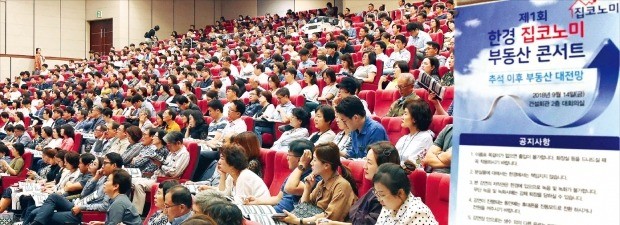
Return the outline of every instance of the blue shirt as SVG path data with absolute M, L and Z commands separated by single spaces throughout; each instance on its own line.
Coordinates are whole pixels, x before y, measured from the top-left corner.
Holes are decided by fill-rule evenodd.
M 351 134 L 351 149 L 347 151 L 347 158 L 362 158 L 366 156 L 366 150 L 367 146 L 376 142 L 388 140 L 388 138 L 385 130 L 380 123 L 377 122 L 367 116 L 365 119 L 365 121 L 360 133 L 360 130 L 354 130 Z
M 173 221 L 168 223 L 168 224 L 173 225 L 179 225 L 188 219 L 193 215 L 192 211 L 190 211 L 184 215 L 181 216 L 174 219 L 173 220 Z
M 290 194 L 285 192 L 284 189 L 288 179 L 290 176 L 285 180 L 281 186 L 280 190 L 283 194 L 283 196 L 279 203 L 275 206 L 274 207 L 275 211 L 279 213 L 282 213 L 284 209 L 290 212 L 294 209 L 294 208 L 299 202 L 301 196 Z M 300 180 L 303 181 L 312 171 L 310 168 L 302 173 L 301 178 Z

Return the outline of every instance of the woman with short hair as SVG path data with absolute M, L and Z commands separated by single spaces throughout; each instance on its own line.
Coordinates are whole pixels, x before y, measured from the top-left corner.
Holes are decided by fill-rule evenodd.
M 411 192 L 411 185 L 407 174 L 411 171 L 403 169 L 400 165 L 392 163 L 388 163 L 383 165 L 379 166 L 377 173 L 373 176 L 374 189 L 374 193 L 383 207 L 377 221 L 377 224 L 415 225 L 436 225 L 438 224 L 430 209 L 423 203 L 419 197 L 415 197 Z

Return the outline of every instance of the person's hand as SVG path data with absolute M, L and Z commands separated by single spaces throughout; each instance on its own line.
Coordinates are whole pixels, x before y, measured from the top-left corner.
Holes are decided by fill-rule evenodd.
M 317 182 L 316 178 L 314 174 L 312 174 L 308 175 L 305 179 L 306 180 L 304 180 L 307 185 L 306 187 L 310 187 L 310 188 L 314 187 Z
M 437 95 L 434 93 L 429 93 L 428 97 L 428 101 L 429 101 L 433 104 L 438 104 L 439 102 L 437 98 Z
M 92 221 L 87 224 L 89 225 L 104 225 L 104 222 L 100 221 Z
M 227 175 L 227 173 L 223 171 L 222 171 L 218 166 L 217 171 L 220 175 L 220 177 L 226 177 Z
M 379 83 L 380 84 L 386 81 L 387 81 L 387 76 L 386 75 L 382 75 L 380 78 Z
M 94 179 L 97 180 L 103 176 L 103 169 L 98 169 L 95 174 Z
M 283 211 L 286 215 L 287 216 L 279 220 L 288 224 L 295 224 L 299 222 L 299 218 L 293 214 L 287 211 L 288 210 L 283 210 Z
M 198 187 L 199 192 L 200 191 L 203 191 L 211 189 L 214 189 L 214 187 L 206 185 L 202 185 Z
M 81 211 L 81 210 L 78 206 L 74 206 L 71 210 L 73 215 L 78 215 Z
M 333 224 L 333 221 L 328 219 L 324 218 L 324 216 L 321 216 L 321 218 L 317 218 L 316 223 L 318 225 L 329 225 Z M 321 214 L 319 215 L 323 215 L 325 214 Z
M 338 105 L 342 99 L 340 98 L 342 97 L 338 96 L 334 98 L 332 102 L 334 106 L 335 105 Z
M 257 199 L 253 196 L 249 196 L 247 197 L 243 200 L 243 204 L 246 205 L 254 205 L 258 204 L 258 203 Z
M 306 149 L 300 159 L 300 163 L 303 167 L 307 169 L 310 164 L 311 161 L 313 156 L 311 151 Z

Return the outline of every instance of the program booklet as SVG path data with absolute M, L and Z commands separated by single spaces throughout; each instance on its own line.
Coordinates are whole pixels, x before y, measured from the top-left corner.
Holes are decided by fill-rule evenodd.
M 443 98 L 446 88 L 441 85 L 440 82 L 424 72 L 421 72 L 417 82 L 419 86 L 425 89 L 430 93 L 434 93 L 437 97 L 437 98 L 440 102 Z
M 243 216 L 247 219 L 258 223 L 264 225 L 286 225 L 286 223 L 278 220 L 274 220 L 271 216 L 277 213 L 274 208 L 270 205 L 237 205 L 241 211 Z

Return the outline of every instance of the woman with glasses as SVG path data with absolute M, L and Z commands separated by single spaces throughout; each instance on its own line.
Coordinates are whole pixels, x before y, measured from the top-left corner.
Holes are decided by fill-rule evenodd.
M 313 172 L 304 179 L 305 184 L 303 194 L 299 204 L 296 208 L 303 207 L 304 204 L 317 207 L 324 212 L 305 218 L 301 218 L 290 212 L 284 211 L 286 217 L 281 221 L 291 224 L 301 225 L 316 221 L 317 219 L 324 218 L 335 221 L 344 221 L 351 206 L 357 199 L 357 188 L 349 169 L 340 162 L 340 155 L 337 144 L 332 143 L 322 144 L 315 147 L 313 157 L 310 150 L 305 150 L 301 160 L 300 167 L 304 169 L 311 166 Z M 317 176 L 323 177 L 317 184 Z
M 419 197 L 415 197 L 411 192 L 411 185 L 407 175 L 410 171 L 402 168 L 399 164 L 389 163 L 379 166 L 377 173 L 373 176 L 374 192 L 377 198 L 383 207 L 379 216 L 376 224 L 412 225 L 436 225 L 438 224 L 429 208 L 423 203 Z

